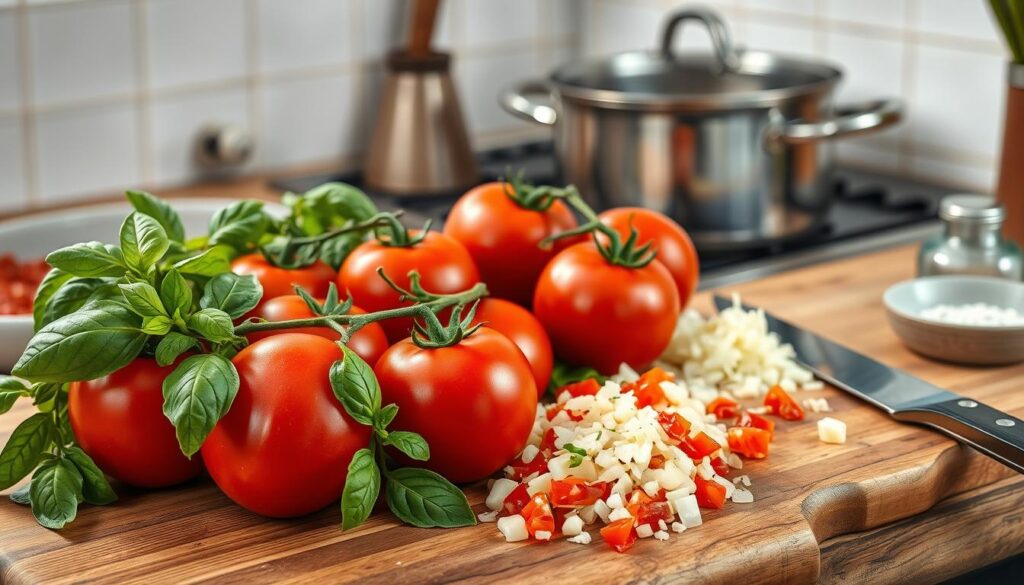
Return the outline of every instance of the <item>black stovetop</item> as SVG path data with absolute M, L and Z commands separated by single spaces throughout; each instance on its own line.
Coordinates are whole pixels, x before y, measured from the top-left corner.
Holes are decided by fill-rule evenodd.
M 799 238 L 749 249 L 728 251 L 700 250 L 702 273 L 708 273 L 767 258 L 777 258 L 810 250 L 834 243 L 855 240 L 933 221 L 937 216 L 939 199 L 953 191 L 948 189 L 895 177 L 842 168 L 837 171 L 834 203 L 820 229 Z M 493 180 L 522 170 L 529 181 L 535 184 L 557 184 L 557 174 L 551 142 L 537 142 L 485 151 L 478 156 L 483 181 Z M 368 192 L 382 210 L 404 209 L 406 223 L 419 226 L 430 217 L 439 228 L 460 192 L 447 196 L 416 197 L 398 197 Z M 272 181 L 272 186 L 286 191 L 301 192 L 328 181 L 341 181 L 362 187 L 362 178 L 360 172 L 313 174 Z

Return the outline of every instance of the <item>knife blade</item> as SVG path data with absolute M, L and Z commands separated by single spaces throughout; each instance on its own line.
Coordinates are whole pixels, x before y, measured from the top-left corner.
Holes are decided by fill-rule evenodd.
M 920 379 L 902 370 L 888 366 L 874 359 L 763 311 L 770 332 L 777 334 L 780 341 L 793 347 L 797 361 L 815 373 L 818 378 L 881 409 L 898 421 L 929 426 L 967 444 L 1019 472 L 1024 474 L 1024 421 L 973 399 L 961 396 Z M 714 302 L 720 312 L 734 304 L 731 300 L 716 294 Z M 743 310 L 758 310 L 744 303 Z

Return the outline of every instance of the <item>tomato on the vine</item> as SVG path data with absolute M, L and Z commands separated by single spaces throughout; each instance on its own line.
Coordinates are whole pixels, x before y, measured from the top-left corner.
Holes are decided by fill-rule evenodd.
M 398 292 L 391 288 L 376 272 L 379 267 L 398 286 L 408 289 L 410 284 L 408 273 L 414 269 L 419 273 L 421 286 L 429 293 L 440 294 L 456 293 L 470 288 L 479 281 L 478 271 L 465 247 L 457 241 L 439 232 L 429 231 L 425 234 L 412 229 L 408 233 L 411 243 L 402 244 L 376 239 L 365 242 L 353 250 L 346 259 L 339 272 L 337 282 L 340 290 L 348 292 L 359 306 L 371 313 L 411 305 L 411 301 L 400 302 Z M 413 321 L 409 318 L 395 318 L 381 322 L 390 342 L 395 343 L 409 336 Z
M 163 381 L 175 368 L 177 364 L 161 367 L 152 358 L 137 358 L 122 369 L 96 380 L 70 383 L 68 399 L 68 413 L 72 429 L 79 445 L 105 473 L 127 484 L 145 487 L 164 487 L 184 482 L 199 475 L 204 467 L 198 455 L 190 460 L 182 453 L 172 424 L 163 414 Z
M 610 263 L 592 242 L 575 244 L 556 255 L 544 270 L 538 282 L 534 298 L 534 312 L 549 334 L 557 357 L 572 364 L 592 366 L 606 376 L 616 373 L 623 361 L 635 369 L 642 369 L 658 357 L 669 344 L 680 311 L 679 296 L 670 272 L 655 259 L 639 268 Z
M 465 193 L 455 204 L 445 222 L 444 233 L 462 243 L 473 258 L 492 295 L 527 306 L 532 302 L 534 287 L 545 265 L 559 251 L 570 244 L 566 241 L 557 241 L 551 246 L 542 248 L 539 243 L 549 236 L 575 228 L 577 221 L 567 205 L 559 200 L 539 202 L 533 207 L 524 200 L 530 187 L 518 183 L 492 182 L 476 187 Z
M 254 275 L 263 287 L 263 293 L 261 304 L 274 297 L 294 295 L 294 286 L 300 286 L 315 298 L 322 298 L 327 295 L 329 286 L 336 279 L 336 272 L 328 265 L 319 259 L 308 267 L 289 269 L 272 265 L 262 254 L 254 253 L 235 258 L 230 265 L 233 273 L 241 275 Z
M 551 343 L 542 325 L 530 312 L 521 306 L 506 300 L 491 298 L 486 298 L 479 302 L 472 324 L 480 323 L 503 334 L 515 343 L 525 356 L 530 364 L 536 382 L 538 398 L 546 391 L 551 376 L 553 365 L 553 352 Z
M 296 294 L 269 299 L 254 311 L 252 315 L 272 322 L 311 318 L 316 316 L 303 299 Z M 372 366 L 389 346 L 384 330 L 379 323 L 373 322 L 365 325 L 352 336 L 347 345 L 366 362 Z M 340 334 L 329 327 L 302 327 L 254 332 L 246 335 L 251 343 L 270 336 L 286 333 L 305 333 L 320 336 L 333 341 L 340 340 Z M 360 307 L 352 306 L 348 313 L 354 315 L 366 314 Z
M 680 295 L 681 307 L 685 308 L 697 287 L 699 279 L 699 261 L 696 249 L 686 231 L 674 220 L 656 211 L 644 208 L 629 207 L 610 209 L 598 215 L 602 222 L 617 231 L 623 239 L 628 238 L 631 227 L 638 232 L 637 244 L 642 246 L 653 240 L 653 248 L 657 253 L 657 258 L 671 273 Z
M 411 337 L 390 347 L 373 368 L 379 381 L 384 403 L 395 403 L 399 408 L 394 424 L 396 428 L 420 433 L 430 446 L 430 459 L 424 465 L 455 482 L 469 482 L 487 477 L 504 466 L 522 451 L 533 426 L 537 402 L 536 385 L 528 362 L 516 345 L 502 334 L 487 328 L 480 328 L 453 346 L 426 348 L 418 346 Z
M 261 340 L 243 349 L 232 360 L 239 374 L 240 386 L 230 410 L 215 426 L 200 450 L 211 476 L 222 491 L 239 505 L 258 514 L 274 517 L 293 517 L 313 512 L 339 500 L 345 482 L 348 466 L 355 452 L 368 445 L 371 429 L 352 420 L 335 396 L 329 380 L 330 366 L 344 356 L 339 345 L 320 336 L 298 333 L 286 333 Z

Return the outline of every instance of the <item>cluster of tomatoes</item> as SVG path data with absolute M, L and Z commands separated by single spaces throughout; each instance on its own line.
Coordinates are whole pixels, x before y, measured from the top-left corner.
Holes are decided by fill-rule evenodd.
M 488 183 L 469 191 L 455 204 L 442 232 L 409 232 L 407 245 L 378 236 L 354 248 L 337 272 L 321 261 L 296 270 L 275 266 L 260 254 L 242 255 L 232 262 L 232 272 L 255 275 L 263 287 L 263 299 L 252 315 L 274 322 L 315 316 L 293 289 L 297 285 L 322 300 L 332 283 L 354 300 L 353 312 L 376 312 L 411 304 L 377 274 L 380 269 L 400 288 L 410 288 L 409 271 L 417 271 L 421 288 L 433 294 L 455 294 L 485 281 L 492 296 L 479 303 L 473 321 L 486 325 L 452 345 L 426 348 L 410 337 L 411 319 L 391 319 L 365 326 L 353 335 L 348 346 L 373 368 L 385 403 L 398 405 L 394 428 L 420 433 L 430 446 L 428 467 L 457 483 L 489 477 L 520 453 L 532 428 L 538 399 L 548 387 L 555 358 L 610 374 L 623 362 L 639 368 L 654 360 L 668 345 L 679 313 L 697 286 L 697 255 L 685 231 L 668 217 L 646 209 L 615 209 L 599 217 L 626 240 L 634 229 L 638 246 L 650 241 L 658 257 L 638 267 L 614 263 L 600 250 L 601 238 L 585 236 L 545 243 L 547 239 L 577 227 L 576 217 L 561 199 L 537 209 L 522 205 L 510 183 Z M 233 404 L 203 444 L 200 458 L 187 459 L 180 453 L 173 429 L 161 412 L 161 382 L 175 366 L 159 367 L 151 358 L 139 358 L 127 367 L 100 380 L 75 383 L 70 389 L 69 414 L 78 442 L 108 474 L 130 484 L 161 487 L 189 480 L 206 468 L 223 492 L 245 508 L 270 516 L 304 515 L 339 499 L 352 453 L 368 444 L 370 430 L 351 419 L 334 397 L 329 381 L 330 365 L 342 359 L 337 332 L 327 327 L 253 333 L 250 344 L 233 358 L 241 382 Z
M 34 295 L 39 285 L 50 269 L 49 265 L 42 259 L 34 260 L 20 261 L 12 254 L 3 254 L 0 258 L 0 315 L 11 315 L 28 314 L 32 312 Z

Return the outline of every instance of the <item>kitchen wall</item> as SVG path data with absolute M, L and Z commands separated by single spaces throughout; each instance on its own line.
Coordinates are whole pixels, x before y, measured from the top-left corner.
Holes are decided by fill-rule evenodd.
M 972 190 L 992 190 L 997 171 L 1005 88 L 1004 80 L 1007 55 L 988 12 L 987 0 L 714 0 L 703 2 L 721 11 L 730 21 L 736 42 L 748 47 L 828 59 L 840 64 L 847 75 L 838 95 L 845 102 L 897 95 L 906 101 L 907 118 L 900 128 L 879 135 L 845 140 L 839 144 L 840 159 L 847 164 L 906 175 Z M 582 41 L 585 54 L 601 54 L 640 47 L 655 48 L 664 16 L 682 3 L 677 0 L 591 0 L 584 3 Z M 710 47 L 706 34 L 697 27 L 686 26 L 678 46 L 682 48 Z
M 0 0 L 0 212 L 110 193 L 131 186 L 168 186 L 193 181 L 198 175 L 189 150 L 198 130 L 208 122 L 236 124 L 252 132 L 258 144 L 255 159 L 245 170 L 326 167 L 352 163 L 366 147 L 386 51 L 401 39 L 409 3 L 402 0 Z M 462 94 L 463 109 L 477 146 L 519 140 L 533 131 L 500 111 L 494 100 L 498 86 L 510 80 L 534 76 L 571 57 L 578 46 L 576 1 L 445 0 L 434 46 L 451 48 L 456 55 L 454 74 Z

